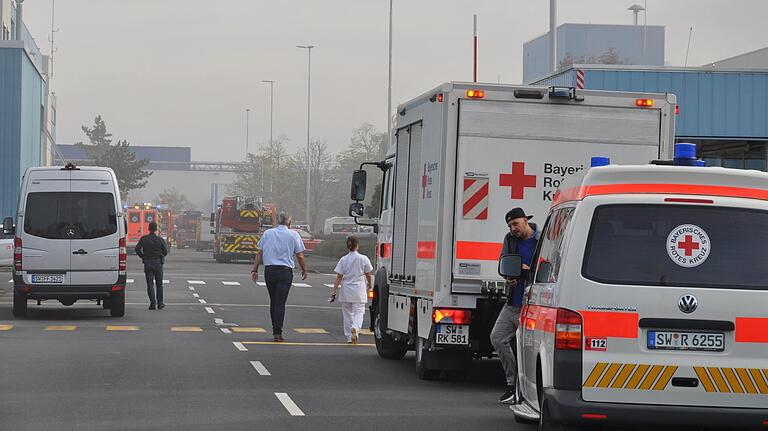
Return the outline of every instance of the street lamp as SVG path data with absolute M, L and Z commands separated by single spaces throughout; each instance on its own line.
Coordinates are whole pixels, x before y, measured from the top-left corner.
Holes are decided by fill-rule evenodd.
M 310 187 L 311 183 L 310 179 L 311 169 L 310 127 L 311 101 L 311 50 L 316 46 L 312 45 L 298 45 L 295 47 L 302 49 L 306 49 L 308 53 L 308 73 L 307 96 L 307 164 L 306 193 L 306 222 L 309 230 L 311 230 L 310 221 Z
M 249 118 L 250 108 L 245 108 L 246 114 L 246 161 L 248 156 L 249 150 Z
M 274 93 L 273 93 L 275 81 L 271 80 L 262 80 L 262 83 L 269 83 L 270 87 L 270 127 L 269 146 L 270 154 L 271 156 L 271 152 L 273 140 L 273 107 Z M 264 190 L 263 165 L 261 169 L 262 175 L 261 173 L 262 195 Z M 272 192 L 271 169 L 270 171 L 270 193 Z M 270 170 L 272 162 L 270 157 Z
M 387 149 L 390 143 L 392 131 L 392 119 L 391 121 L 392 113 L 392 54 L 393 12 L 393 0 L 389 0 L 389 38 L 388 53 L 389 57 L 388 64 L 388 89 L 387 126 L 387 136 L 385 146 Z

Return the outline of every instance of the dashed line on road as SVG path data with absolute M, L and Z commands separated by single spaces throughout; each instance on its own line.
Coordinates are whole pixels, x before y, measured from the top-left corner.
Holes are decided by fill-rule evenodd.
M 284 406 L 291 416 L 305 416 L 304 412 L 299 408 L 293 400 L 289 397 L 287 393 L 275 393 L 275 395 L 278 399 Z
M 228 286 L 240 286 L 241 284 L 240 282 L 234 281 L 222 281 L 222 284 Z
M 195 288 L 191 286 L 188 286 L 188 289 L 191 291 L 195 291 Z
M 233 342 L 233 344 L 237 350 L 243 352 L 247 352 L 248 350 L 242 342 Z
M 48 326 L 44 329 L 47 331 L 72 331 L 76 330 L 77 327 L 73 325 L 55 325 L 51 326 Z
M 251 364 L 256 371 L 262 376 L 271 376 L 271 374 L 266 368 L 260 361 L 250 361 Z
M 266 283 L 264 282 L 257 282 L 257 285 L 262 286 L 266 286 Z
M 205 281 L 199 280 L 187 280 L 187 283 L 191 285 L 205 285 L 206 283 Z
M 125 326 L 113 325 L 108 325 L 106 328 L 107 331 L 138 331 L 140 327 L 129 325 Z
M 171 331 L 176 332 L 203 332 L 203 329 L 200 327 L 186 326 L 188 327 L 171 327 Z
M 294 331 L 301 334 L 328 334 L 328 333 L 325 329 L 321 328 L 294 328 Z
M 306 283 L 293 283 L 291 284 L 295 287 L 309 288 L 313 287 L 312 286 Z
M 222 318 L 215 318 L 214 321 L 215 324 L 218 325 L 223 325 L 223 323 L 224 323 Z
M 324 284 L 325 287 L 332 288 L 334 287 L 334 284 Z
M 207 304 L 207 302 L 203 299 L 198 299 L 198 300 L 200 303 L 201 304 Z M 199 298 L 199 294 L 198 297 Z
M 258 327 L 236 327 L 231 329 L 233 330 L 231 331 L 238 333 L 266 333 L 266 329 Z
M 226 334 L 230 334 L 232 333 L 230 329 L 228 328 L 220 328 L 221 332 L 225 333 Z
M 199 298 L 199 294 L 195 293 L 192 294 L 194 298 Z
M 133 279 L 128 279 L 127 278 L 126 283 L 130 284 L 135 282 L 135 280 Z
M 162 283 L 165 284 L 169 284 L 170 282 L 170 280 L 164 280 L 166 279 L 162 280 Z
M 205 307 L 206 312 L 210 314 L 215 314 L 215 311 L 210 307 Z

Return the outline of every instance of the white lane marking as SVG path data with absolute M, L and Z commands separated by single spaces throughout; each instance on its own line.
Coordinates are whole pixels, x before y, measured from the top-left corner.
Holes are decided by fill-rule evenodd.
M 207 304 L 207 302 L 203 299 L 199 299 L 197 300 L 201 303 L 199 304 Z
M 126 283 L 131 284 L 129 283 L 133 283 L 136 281 L 133 279 L 128 279 L 127 278 Z M 13 280 L 9 281 L 9 282 L 13 282 L 11 281 Z
M 205 281 L 199 280 L 187 280 L 188 284 L 195 285 L 205 285 L 206 283 Z
M 293 400 L 289 397 L 287 393 L 275 393 L 275 395 L 278 399 L 292 416 L 305 416 L 304 412 L 299 408 Z
M 170 282 L 170 280 L 164 280 L 166 279 L 162 280 L 163 284 L 169 284 Z
M 220 328 L 221 332 L 225 333 L 226 334 L 231 334 L 231 330 L 227 328 Z
M 195 291 L 195 288 L 191 286 L 188 287 L 190 291 Z
M 262 376 L 271 376 L 271 374 L 260 361 L 250 361 L 251 364 L 258 373 Z
M 257 285 L 262 286 L 266 286 L 266 283 L 264 282 L 257 282 Z
M 192 297 L 199 298 L 199 294 L 195 293 L 191 294 L 194 296 Z
M 215 314 L 214 310 L 210 307 L 205 307 L 206 312 L 210 314 Z
M 296 287 L 303 287 L 307 288 L 312 287 L 311 285 L 304 283 L 293 283 L 293 286 Z
M 222 318 L 215 318 L 214 321 L 216 325 L 223 325 L 223 323 L 224 323 Z
M 233 281 L 235 282 L 229 281 L 222 281 L 223 285 L 230 286 L 237 286 L 241 285 L 240 282 Z
M 245 352 L 249 350 L 240 342 L 233 342 L 233 345 L 236 347 L 238 351 Z
M 333 288 L 334 284 L 324 284 L 324 286 L 329 288 Z

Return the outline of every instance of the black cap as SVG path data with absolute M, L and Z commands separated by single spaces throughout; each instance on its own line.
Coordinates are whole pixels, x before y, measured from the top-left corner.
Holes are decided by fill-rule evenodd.
M 505 214 L 505 220 L 507 223 L 511 220 L 519 218 L 526 218 L 529 220 L 533 218 L 533 216 L 526 216 L 526 215 L 523 209 L 519 207 L 515 208 L 514 208 Z

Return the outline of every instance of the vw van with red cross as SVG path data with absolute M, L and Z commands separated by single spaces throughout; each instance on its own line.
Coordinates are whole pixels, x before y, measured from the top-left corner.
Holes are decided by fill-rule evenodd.
M 676 144 L 674 162 L 657 161 L 641 166 L 609 165 L 607 160 L 595 159 L 597 166 L 563 184 L 555 195 L 533 262 L 517 335 L 519 357 L 518 404 L 511 407 L 517 419 L 538 420 L 540 431 L 592 425 L 685 426 L 719 429 L 768 429 L 768 264 L 768 173 L 702 166 L 693 144 Z M 500 274 L 507 274 L 516 256 L 508 255 L 500 263 Z

